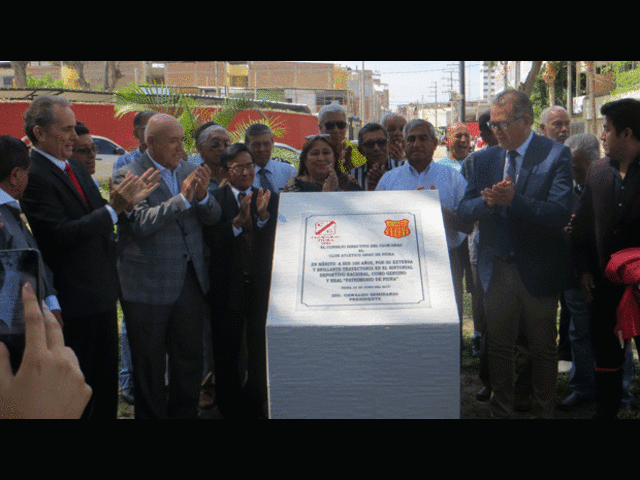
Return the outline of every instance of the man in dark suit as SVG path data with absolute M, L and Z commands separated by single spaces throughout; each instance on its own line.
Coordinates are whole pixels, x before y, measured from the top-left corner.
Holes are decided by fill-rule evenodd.
M 596 418 L 615 418 L 620 406 L 622 383 L 622 367 L 629 339 L 618 339 L 613 331 L 617 321 L 616 311 L 626 287 L 614 284 L 605 277 L 605 269 L 612 255 L 623 249 L 640 246 L 640 102 L 633 99 L 623 99 L 602 105 L 601 112 L 605 118 L 602 140 L 606 158 L 592 162 L 586 177 L 584 192 L 579 201 L 572 227 L 572 244 L 575 254 L 577 271 L 581 287 L 592 307 L 591 335 L 594 343 L 595 354 Z
M 557 370 L 556 321 L 559 294 L 566 286 L 568 249 L 562 234 L 571 217 L 573 198 L 571 158 L 570 149 L 532 132 L 533 110 L 527 95 L 517 91 L 507 91 L 497 97 L 491 109 L 491 126 L 500 148 L 492 148 L 476 154 L 470 171 L 466 193 L 458 208 L 458 215 L 462 221 L 470 223 L 479 221 L 478 270 L 485 294 L 489 375 L 493 394 L 490 402 L 493 416 L 510 417 L 513 413 L 515 389 L 515 351 L 519 320 L 522 314 L 532 361 L 533 396 L 541 417 L 553 417 Z
M 212 286 L 209 297 L 211 302 L 212 336 L 214 348 L 215 388 L 216 402 L 224 418 L 262 418 L 266 416 L 267 389 L 266 382 L 266 349 L 265 330 L 274 243 L 278 195 L 252 186 L 255 174 L 255 165 L 248 147 L 238 143 L 227 147 L 221 156 L 221 163 L 227 173 L 229 184 L 215 191 L 214 196 L 222 206 L 222 217 L 220 223 L 206 230 L 207 243 L 212 251 L 211 267 L 210 271 Z M 241 369 L 241 356 L 243 349 L 243 332 L 246 328 L 247 382 L 243 389 L 245 374 Z
M 30 165 L 29 151 L 26 145 L 18 139 L 8 135 L 2 135 L 0 139 L 0 250 L 6 250 L 39 249 L 36 242 L 29 230 L 19 204 L 27 184 Z M 46 265 L 42 264 L 41 272 L 43 279 L 43 297 L 46 305 L 61 325 L 62 319 L 51 272 Z M 20 357 L 12 354 L 11 362 L 15 370 L 20 364 Z
M 117 418 L 117 386 L 118 358 L 117 302 L 120 290 L 116 267 L 114 227 L 121 213 L 149 192 L 141 192 L 142 184 L 137 177 L 130 177 L 127 182 L 111 192 L 111 201 L 106 203 L 86 169 L 77 161 L 70 158 L 76 137 L 76 119 L 68 101 L 60 97 L 40 96 L 34 100 L 24 115 L 24 129 L 33 146 L 29 179 L 21 204 L 37 241 L 44 261 L 52 271 L 61 308 L 65 340 L 77 355 L 82 370 L 93 391 L 93 398 L 85 413 L 92 418 Z

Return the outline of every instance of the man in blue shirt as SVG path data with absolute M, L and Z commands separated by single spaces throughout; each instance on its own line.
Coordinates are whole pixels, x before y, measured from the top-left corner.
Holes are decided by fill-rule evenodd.
M 245 143 L 249 148 L 252 157 L 256 166 L 254 187 L 278 193 L 283 190 L 289 179 L 297 174 L 296 168 L 289 163 L 277 161 L 271 158 L 271 154 L 274 146 L 274 136 L 270 128 L 264 124 L 253 124 L 245 131 Z
M 427 188 L 438 191 L 443 213 L 446 234 L 450 257 L 459 315 L 462 319 L 462 277 L 463 273 L 461 251 L 468 248 L 466 238 L 472 227 L 459 221 L 456 212 L 459 201 L 463 198 L 467 184 L 463 176 L 457 171 L 433 161 L 433 155 L 437 147 L 437 139 L 435 129 L 430 123 L 420 119 L 416 119 L 409 122 L 404 128 L 405 148 L 407 159 L 406 163 L 384 174 L 375 190 L 410 190 Z
M 146 127 L 150 118 L 158 112 L 150 110 L 146 110 L 137 113 L 134 118 L 133 125 L 134 126 L 133 133 L 134 137 L 138 140 L 138 148 L 121 156 L 114 162 L 112 175 L 115 176 L 116 171 L 134 160 L 141 157 L 147 148 L 144 140 Z

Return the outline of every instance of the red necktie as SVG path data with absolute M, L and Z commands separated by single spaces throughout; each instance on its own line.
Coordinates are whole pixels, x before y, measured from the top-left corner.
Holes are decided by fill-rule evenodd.
M 69 164 L 67 163 L 64 170 L 67 175 L 74 186 L 85 202 L 86 203 L 88 204 L 86 197 Z

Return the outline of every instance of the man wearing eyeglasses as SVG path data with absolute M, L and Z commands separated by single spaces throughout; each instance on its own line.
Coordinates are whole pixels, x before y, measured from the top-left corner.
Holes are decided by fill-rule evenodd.
M 93 139 L 87 126 L 78 121 L 75 128 L 77 137 L 74 142 L 72 157 L 80 162 L 91 175 L 95 174 L 96 168 L 96 156 L 99 149 L 95 144 Z
M 487 341 L 489 374 L 493 393 L 490 403 L 492 414 L 498 418 L 512 417 L 515 394 L 515 351 L 519 320 L 522 316 L 531 355 L 534 405 L 542 418 L 553 418 L 557 369 L 556 322 L 559 294 L 567 286 L 568 250 L 562 231 L 571 218 L 573 199 L 571 155 L 569 148 L 532 132 L 533 109 L 529 98 L 520 91 L 510 90 L 498 95 L 492 106 L 490 125 L 500 147 L 480 151 L 474 155 L 467 179 L 468 183 L 465 194 L 457 209 L 461 220 L 471 223 L 479 221 L 478 270 L 485 294 L 484 298 L 487 321 Z
M 230 183 L 212 193 L 223 209 L 220 223 L 204 228 L 205 241 L 212 252 L 210 267 L 212 287 L 208 297 L 211 307 L 211 325 L 214 356 L 215 394 L 217 407 L 225 418 L 263 418 L 267 415 L 266 354 L 265 331 L 277 211 L 278 194 L 253 186 L 256 166 L 249 147 L 241 143 L 234 143 L 224 150 L 220 159 Z M 247 382 L 243 384 L 245 376 L 240 363 L 243 341 L 246 341 L 247 363 Z
M 385 129 L 381 124 L 375 123 L 368 123 L 358 132 L 358 150 L 364 155 L 367 160 L 365 164 L 355 168 L 350 173 L 358 182 L 363 189 L 371 191 L 376 189 L 378 182 L 385 172 L 389 171 L 403 164 L 404 160 L 396 160 L 391 158 L 389 154 L 389 136 Z
M 224 169 L 220 163 L 220 156 L 222 152 L 231 142 L 231 137 L 225 128 L 219 125 L 211 125 L 202 131 L 199 136 L 199 150 L 202 161 L 202 164 L 206 164 L 210 168 L 212 172 L 208 188 L 210 193 L 219 187 L 224 178 L 225 174 Z

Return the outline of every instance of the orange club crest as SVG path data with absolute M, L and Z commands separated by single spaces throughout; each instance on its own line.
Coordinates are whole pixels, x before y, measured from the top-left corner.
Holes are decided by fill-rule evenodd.
M 386 220 L 385 223 L 386 227 L 384 233 L 386 236 L 394 238 L 402 238 L 410 235 L 412 231 L 408 228 L 409 220 L 405 219 L 397 221 L 393 220 Z

